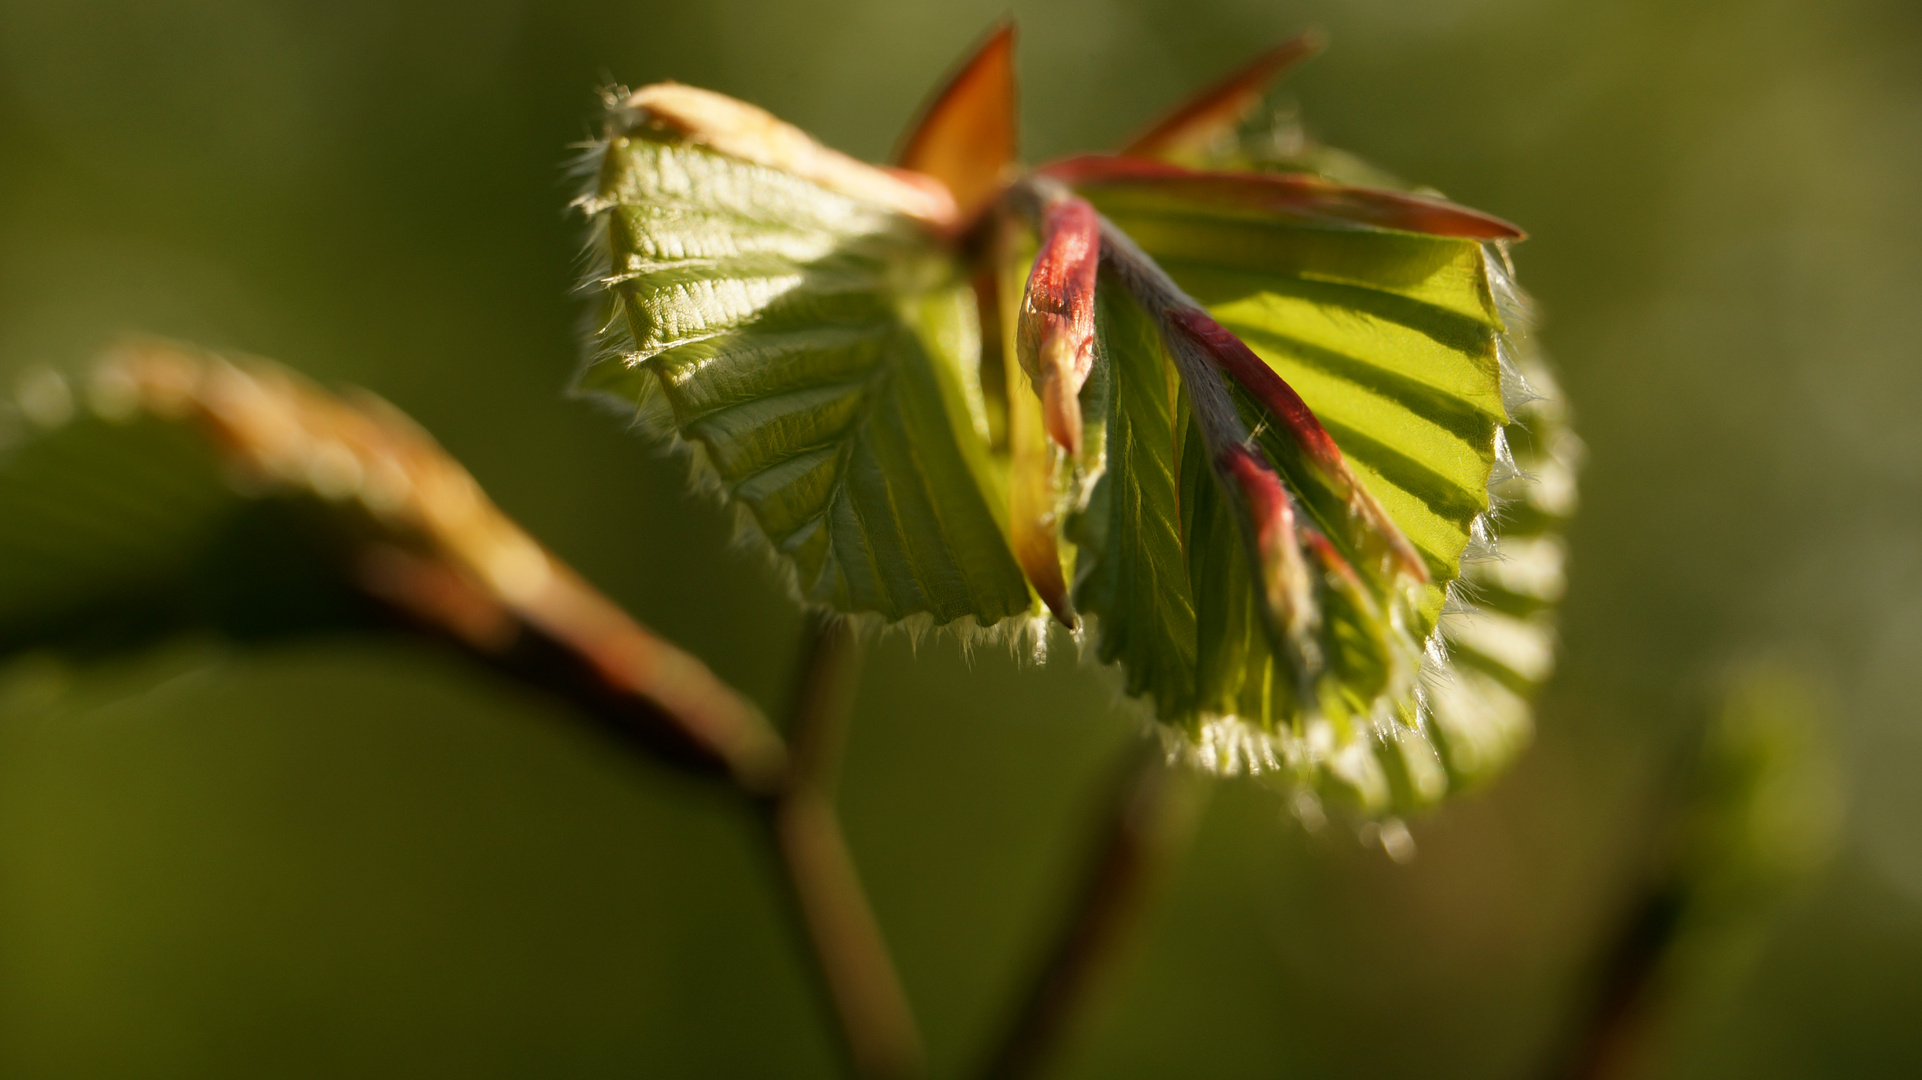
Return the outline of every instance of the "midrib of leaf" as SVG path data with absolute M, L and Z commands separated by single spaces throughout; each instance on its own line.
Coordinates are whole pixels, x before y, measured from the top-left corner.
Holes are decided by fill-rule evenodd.
M 1097 292 L 1099 363 L 1109 368 L 1107 462 L 1086 509 L 1071 525 L 1071 535 L 1087 555 L 1075 592 L 1077 607 L 1100 617 L 1098 653 L 1105 662 L 1122 662 L 1130 694 L 1152 694 L 1163 718 L 1179 723 L 1195 711 L 1196 608 L 1183 550 L 1176 458 L 1179 401 L 1157 331 L 1136 302 L 1105 275 Z

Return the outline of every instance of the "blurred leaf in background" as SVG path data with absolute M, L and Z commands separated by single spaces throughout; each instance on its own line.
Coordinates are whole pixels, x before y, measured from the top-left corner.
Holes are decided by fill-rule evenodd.
M 1412 823 L 1419 857 L 1404 867 L 1334 831 L 1305 836 L 1264 788 L 1232 783 L 1212 803 L 1196 852 L 1068 1062 L 1074 1076 L 1537 1076 L 1650 857 L 1673 763 L 1694 745 L 1730 662 L 1772 654 L 1829 690 L 1843 809 L 1834 857 L 1771 917 L 1716 1010 L 1686 1018 L 1658 1075 L 1761 1077 L 1872 1075 L 1917 1059 L 1922 955 L 1922 667 L 1922 428 L 1917 427 L 1922 158 L 1922 19 L 1895 0 L 1684 5 L 1504 0 L 1271 4 L 1073 1 L 1019 5 L 1028 154 L 1036 160 L 1117 143 L 1165 102 L 1306 23 L 1325 27 L 1333 47 L 1291 80 L 1312 134 L 1530 228 L 1519 269 L 1537 295 L 1591 454 L 1563 618 L 1563 672 L 1542 701 L 1536 749 L 1488 793 Z M 27 657 L 0 671 L 0 1063 L 37 1076 L 464 1074 L 832 1075 L 834 1058 L 759 864 L 750 819 L 700 785 L 609 758 L 536 701 L 478 683 L 434 653 L 329 643 L 241 656 L 192 643 L 100 668 Z M 782 686 L 798 620 L 770 577 L 729 548 L 723 515 L 681 495 L 684 473 L 559 393 L 578 362 L 565 146 L 589 136 L 599 82 L 681 78 L 758 103 L 862 158 L 880 160 L 927 84 L 1003 7 L 975 3 L 334 5 L 0 1 L 0 378 L 84 358 L 115 333 L 139 329 L 282 357 L 320 378 L 365 384 L 423 421 L 512 515 L 632 610 L 768 705 Z M 1133 730 L 1095 671 L 890 641 L 870 663 L 845 776 L 846 824 L 922 1018 L 937 1073 L 968 1062 L 1058 904 L 1091 798 Z

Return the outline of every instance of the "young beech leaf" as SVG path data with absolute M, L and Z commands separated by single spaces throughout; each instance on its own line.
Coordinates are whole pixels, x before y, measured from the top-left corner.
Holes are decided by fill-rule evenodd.
M 964 266 L 922 219 L 906 213 L 919 189 L 877 169 L 852 164 L 771 119 L 756 126 L 784 149 L 780 155 L 740 149 L 732 133 L 660 118 L 655 87 L 622 101 L 596 154 L 594 189 L 583 201 L 595 219 L 602 282 L 615 301 L 602 347 L 581 378 L 583 388 L 623 402 L 696 449 L 705 471 L 743 507 L 792 571 L 803 598 L 844 611 L 989 624 L 1029 611 L 1032 597 L 1003 535 L 1005 500 L 991 460 L 977 370 L 980 350 L 976 309 Z M 836 160 L 836 170 L 796 170 L 785 162 Z
M 1504 221 L 1398 185 L 1352 161 L 1338 177 L 1279 153 L 1276 133 L 1256 130 L 1265 84 L 1314 45 L 1291 41 L 1177 110 L 1120 156 L 1083 155 L 1021 174 L 1012 170 L 1012 35 L 993 34 L 926 112 L 900 159 L 937 177 L 859 166 L 749 105 L 680 106 L 689 89 L 652 87 L 615 103 L 586 197 L 608 317 L 582 387 L 614 398 L 693 450 L 706 475 L 760 527 L 808 602 L 900 620 L 993 624 L 1047 608 L 1070 628 L 1090 614 L 1093 645 L 1198 760 L 1219 769 L 1280 769 L 1371 813 L 1420 805 L 1497 770 L 1527 738 L 1527 695 L 1552 669 L 1551 611 L 1563 582 L 1558 526 L 1572 510 L 1575 443 L 1529 335 L 1526 304 L 1509 279 L 1504 245 L 1523 235 Z

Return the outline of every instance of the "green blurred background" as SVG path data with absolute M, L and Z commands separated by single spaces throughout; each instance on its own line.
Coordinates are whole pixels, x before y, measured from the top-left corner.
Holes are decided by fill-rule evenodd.
M 1108 146 L 1169 100 L 1304 24 L 1325 27 L 1334 47 L 1289 82 L 1314 133 L 1532 231 L 1517 253 L 1591 453 L 1573 546 L 1562 671 L 1543 702 L 1537 746 L 1500 784 L 1413 824 L 1421 856 L 1401 867 L 1337 827 L 1310 836 L 1260 784 L 1220 784 L 1193 852 L 1068 1055 L 1072 1076 L 1530 1077 L 1537 1074 L 1662 836 L 1655 796 L 1735 672 L 1782 671 L 1821 701 L 1846 800 L 1834 854 L 1749 933 L 1741 961 L 1686 994 L 1656 1073 L 1692 1077 L 1884 1076 L 1922 1059 L 1922 662 L 1922 198 L 1922 10 L 1902 0 L 1580 3 L 1569 0 L 1076 0 L 1018 4 L 1029 156 Z M 724 790 L 615 757 L 548 706 L 431 653 L 340 641 L 242 655 L 186 641 L 156 654 L 84 671 L 34 657 L 0 668 L 0 1072 L 10 1076 L 832 1076 L 838 1060 L 754 821 Z M 135 328 L 258 353 L 386 395 L 428 426 L 520 520 L 639 615 L 771 707 L 781 699 L 799 619 L 758 561 L 730 548 L 723 513 L 683 494 L 683 468 L 560 391 L 577 361 L 579 221 L 568 213 L 567 145 L 591 134 L 600 84 L 676 78 L 754 100 L 860 157 L 881 158 L 929 86 L 1004 7 L 998 2 L 476 0 L 440 5 L 0 0 L 0 369 L 80 360 L 114 333 Z M 1061 650 L 1039 670 L 944 640 L 892 640 L 872 653 L 845 774 L 846 823 L 941 1074 L 974 1060 L 1068 888 L 1098 793 L 1135 727 L 1113 707 L 1114 682 Z

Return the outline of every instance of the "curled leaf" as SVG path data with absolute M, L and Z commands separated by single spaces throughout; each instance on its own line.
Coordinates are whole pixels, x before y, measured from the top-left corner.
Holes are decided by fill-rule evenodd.
M 470 474 L 398 410 L 366 394 L 340 398 L 265 360 L 230 360 L 181 346 L 141 342 L 117 348 L 83 377 L 85 404 L 7 451 L 0 463 L 0 653 L 42 646 L 84 652 L 137 646 L 183 630 L 212 631 L 242 642 L 330 633 L 408 631 L 453 644 L 489 666 L 572 698 L 625 734 L 730 772 L 757 790 L 775 782 L 784 766 L 782 747 L 757 710 L 722 684 L 699 660 L 646 631 L 535 541 L 491 502 Z
M 952 226 L 958 217 L 954 197 L 942 186 L 925 184 L 876 168 L 821 145 L 804 132 L 759 108 L 715 92 L 667 81 L 637 89 L 616 108 L 623 127 L 645 126 L 675 134 L 739 160 L 760 165 L 939 227 Z

